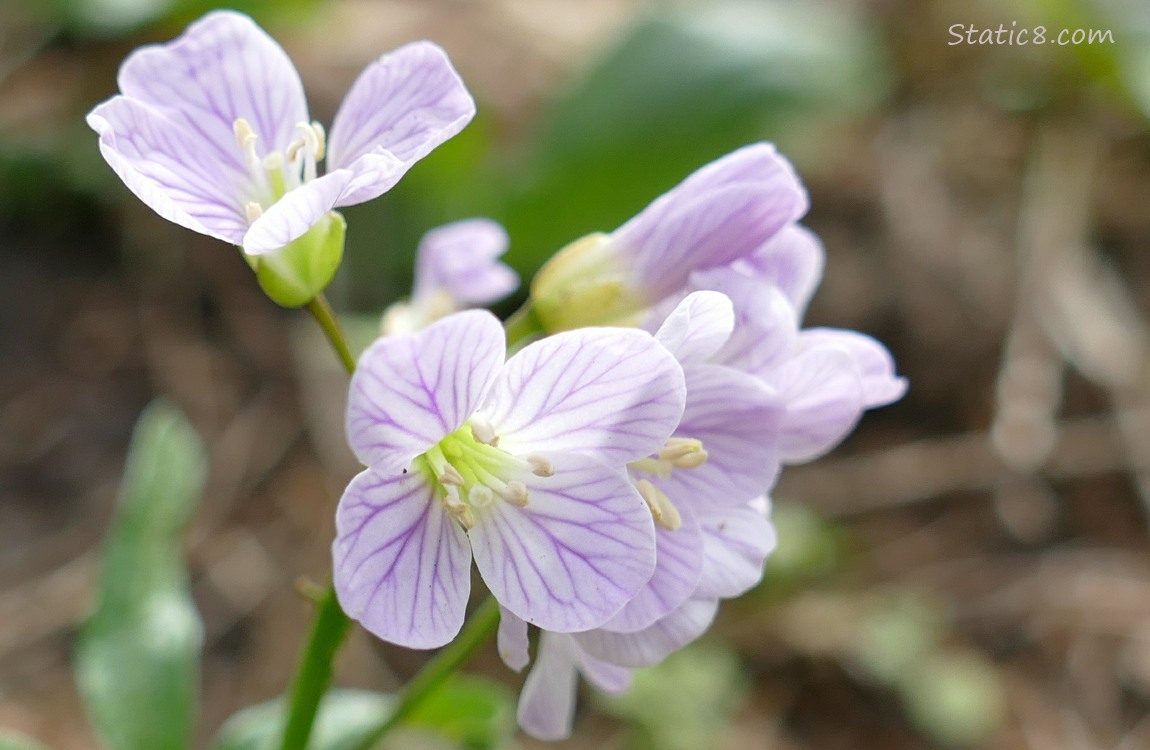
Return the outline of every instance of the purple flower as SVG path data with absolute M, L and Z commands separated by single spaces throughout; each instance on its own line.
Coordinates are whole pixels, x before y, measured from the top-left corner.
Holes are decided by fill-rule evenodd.
M 693 270 L 723 266 L 753 253 L 780 231 L 803 215 L 808 208 L 807 195 L 789 163 L 770 144 L 760 143 L 745 147 L 704 166 L 609 235 L 595 234 L 582 238 L 561 251 L 541 269 L 532 284 L 532 294 L 538 316 L 549 332 L 596 324 L 628 325 L 639 322 L 645 309 L 684 288 Z
M 496 222 L 486 219 L 471 219 L 440 227 L 425 234 L 418 247 L 413 292 L 410 300 L 392 305 L 384 315 L 383 332 L 387 335 L 416 331 L 447 315 L 467 307 L 487 305 L 503 298 L 518 289 L 519 278 L 515 271 L 497 259 L 507 250 L 509 240 L 505 230 Z
M 202 17 L 171 43 L 140 48 L 125 60 L 118 75 L 120 93 L 95 108 L 87 120 L 100 137 L 101 153 L 131 191 L 163 217 L 192 230 L 241 246 L 251 256 L 276 251 L 304 235 L 334 208 L 366 202 L 389 190 L 414 163 L 461 130 L 474 115 L 474 103 L 442 50 L 429 42 L 412 43 L 371 63 L 358 78 L 338 110 L 329 135 L 309 117 L 300 77 L 282 48 L 246 16 L 222 10 Z M 326 157 L 326 173 L 320 177 L 318 163 Z
M 655 565 L 654 532 L 650 511 L 621 468 L 662 447 L 682 415 L 685 389 L 680 365 L 651 335 L 633 329 L 584 329 L 554 336 L 526 347 L 504 364 L 505 336 L 497 319 L 485 311 L 465 311 L 449 316 L 416 333 L 380 339 L 364 353 L 351 385 L 347 422 L 348 438 L 358 458 L 369 467 L 348 486 L 337 511 L 337 538 L 333 546 L 335 587 L 345 611 L 382 639 L 411 647 L 430 648 L 449 642 L 461 627 L 469 589 L 471 556 L 492 593 L 513 615 L 552 631 L 568 632 L 596 627 L 617 613 L 651 577 Z

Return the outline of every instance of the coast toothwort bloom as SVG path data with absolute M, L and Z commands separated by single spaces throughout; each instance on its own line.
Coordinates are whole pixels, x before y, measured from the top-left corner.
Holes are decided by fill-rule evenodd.
M 687 389 L 685 412 L 676 431 L 659 453 L 629 464 L 629 473 L 650 507 L 656 523 L 656 569 L 651 579 L 619 613 L 597 628 L 570 634 L 544 632 L 540 639 L 536 662 L 524 685 L 519 706 L 519 723 L 528 732 L 543 739 L 558 739 L 569 734 L 577 672 L 597 687 L 609 691 L 624 688 L 631 668 L 653 665 L 702 634 L 712 621 L 720 599 L 740 595 L 761 579 L 763 562 L 774 546 L 774 532 L 767 518 L 763 493 L 773 482 L 778 468 L 777 445 L 782 406 L 769 386 L 750 375 L 709 361 L 725 344 L 735 324 L 731 302 L 720 293 L 701 290 L 686 297 L 662 323 L 655 336 L 682 365 Z M 518 670 L 527 664 L 526 623 L 505 610 L 500 625 L 500 651 L 508 665 Z
M 507 251 L 509 240 L 506 231 L 497 222 L 487 219 L 470 219 L 443 226 L 427 232 L 422 239 L 417 250 L 413 291 L 409 300 L 393 304 L 383 315 L 382 329 L 385 336 L 416 331 L 449 314 L 470 307 L 484 306 L 504 298 L 518 288 L 519 279 L 514 270 L 497 259 Z
M 578 633 L 541 632 L 533 665 L 523 685 L 516 714 L 520 728 L 537 739 L 556 740 L 567 738 L 571 733 L 578 677 L 582 675 L 594 687 L 610 694 L 626 691 L 634 668 L 653 666 L 702 635 L 714 620 L 720 599 L 741 595 L 761 581 L 764 562 L 775 547 L 776 538 L 768 517 L 768 505 L 764 497 L 740 507 L 712 512 L 703 524 L 707 535 L 708 559 L 696 593 L 671 612 L 644 629 L 633 632 L 614 632 L 602 627 Z M 499 652 L 505 663 L 518 672 L 529 663 L 528 624 L 503 610 L 498 635 Z
M 275 252 L 304 235 L 334 209 L 369 201 L 390 189 L 413 164 L 463 128 L 474 115 L 474 103 L 441 48 L 427 41 L 409 44 L 372 62 L 358 77 L 339 108 L 329 133 L 310 118 L 300 77 L 283 49 L 248 17 L 230 10 L 208 13 L 170 43 L 139 48 L 122 63 L 118 77 L 120 93 L 94 108 L 87 121 L 98 134 L 102 155 L 131 191 L 163 217 L 189 229 L 241 246 L 252 257 Z M 326 173 L 321 175 L 318 164 L 326 159 Z
M 366 468 L 348 487 L 337 508 L 337 538 L 333 546 L 335 588 L 344 609 L 378 637 L 408 647 L 432 648 L 452 640 L 462 624 L 469 588 L 472 556 L 488 588 L 506 610 L 523 620 L 560 633 L 595 628 L 619 611 L 650 579 L 655 565 L 654 525 L 644 499 L 626 478 L 623 466 L 658 451 L 682 416 L 685 393 L 682 370 L 671 354 L 649 334 L 635 329 L 583 329 L 553 336 L 526 347 L 505 363 L 506 341 L 501 323 L 486 311 L 464 311 L 447 317 L 418 332 L 379 339 L 364 354 L 352 379 L 347 419 L 348 441 Z
M 577 240 L 559 252 L 539 271 L 532 284 L 532 295 L 538 317 L 548 331 L 564 330 L 586 325 L 631 325 L 640 323 L 647 309 L 686 287 L 691 271 L 722 266 L 753 253 L 784 227 L 799 219 L 808 209 L 807 194 L 791 166 L 769 143 L 756 143 L 737 150 L 705 166 L 647 206 L 640 213 L 610 234 L 593 234 Z

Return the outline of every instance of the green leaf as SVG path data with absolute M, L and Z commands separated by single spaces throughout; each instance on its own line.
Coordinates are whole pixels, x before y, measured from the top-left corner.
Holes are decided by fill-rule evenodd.
M 410 727 L 428 729 L 470 750 L 493 750 L 507 745 L 516 731 L 515 710 L 515 698 L 505 686 L 492 680 L 468 675 L 458 675 L 430 695 L 407 719 L 405 724 Z
M 105 543 L 95 611 L 81 627 L 76 659 L 77 681 L 88 714 L 111 750 L 182 750 L 190 746 L 198 704 L 199 677 L 198 662 L 203 629 L 189 592 L 181 539 L 202 492 L 208 466 L 203 446 L 192 427 L 175 407 L 161 399 L 148 407 L 139 419 L 132 440 L 115 519 Z
M 696 643 L 674 654 L 657 666 L 636 671 L 630 690 L 617 696 L 595 694 L 598 700 L 608 712 L 631 722 L 639 731 L 636 746 L 672 750 L 690 750 L 715 746 L 715 740 L 747 691 L 746 677 L 741 672 L 737 656 L 727 648 L 711 643 Z
M 46 746 L 24 735 L 11 730 L 0 730 L 0 750 L 49 750 Z
M 844 9 L 775 0 L 724 1 L 662 11 L 639 24 L 620 44 L 591 66 L 577 87 L 554 106 L 526 172 L 516 182 L 520 191 L 513 196 L 503 219 L 514 241 L 507 259 L 526 276 L 558 248 L 592 231 L 611 231 L 661 193 L 704 164 L 740 146 L 761 139 L 776 140 L 792 122 L 809 129 L 816 113 L 821 119 L 865 110 L 885 94 L 889 79 L 876 35 Z
M 322 700 L 308 750 L 354 750 L 363 746 L 391 712 L 395 699 L 389 695 L 362 690 L 339 689 L 328 692 Z M 213 745 L 213 750 L 271 750 L 276 747 L 283 727 L 284 702 L 281 698 L 244 709 L 232 716 L 221 728 Z

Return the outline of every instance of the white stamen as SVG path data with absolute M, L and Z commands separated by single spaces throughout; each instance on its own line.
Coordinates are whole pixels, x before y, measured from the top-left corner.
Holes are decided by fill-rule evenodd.
M 494 500 L 494 493 L 490 488 L 484 485 L 476 485 L 470 489 L 468 499 L 471 505 L 478 507 L 485 507 L 491 504 Z
M 253 201 L 246 203 L 245 210 L 246 216 L 249 223 L 253 223 L 262 216 L 263 210 L 259 203 Z
M 526 460 L 532 466 L 534 475 L 542 477 L 549 477 L 555 475 L 555 468 L 552 462 L 545 458 L 538 456 L 528 456 Z
M 284 157 L 279 151 L 273 151 L 265 156 L 261 163 L 266 171 L 271 172 L 282 170 L 284 163 Z
M 666 479 L 670 478 L 673 468 L 670 463 L 653 457 L 647 457 L 630 463 L 628 467 L 634 471 L 638 471 L 654 475 L 661 479 Z
M 510 480 L 504 489 L 501 493 L 502 497 L 509 502 L 519 507 L 524 507 L 529 503 L 528 490 L 525 484 L 518 480 Z
M 638 490 L 649 508 L 655 523 L 664 529 L 673 531 L 681 527 L 682 519 L 677 509 L 664 492 L 644 478 L 635 483 Z
M 316 120 L 311 123 L 311 128 L 314 134 L 315 140 L 314 156 L 316 161 L 322 160 L 326 154 L 326 133 L 322 124 Z
M 465 482 L 464 478 L 456 468 L 450 464 L 445 464 L 438 478 L 439 483 L 444 485 L 463 486 Z
M 479 442 L 494 447 L 498 446 L 499 439 L 495 432 L 494 428 L 489 421 L 475 414 L 470 421 L 471 432 L 473 437 Z
M 693 438 L 672 437 L 668 439 L 664 447 L 659 451 L 658 456 L 660 460 L 669 462 L 673 467 L 686 469 L 695 468 L 704 464 L 708 457 L 701 441 Z

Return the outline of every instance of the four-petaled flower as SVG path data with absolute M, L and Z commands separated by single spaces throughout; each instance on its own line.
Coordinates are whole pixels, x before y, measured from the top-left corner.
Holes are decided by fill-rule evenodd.
M 472 555 L 487 586 L 505 609 L 526 621 L 555 632 L 587 631 L 614 616 L 651 578 L 655 563 L 654 527 L 649 509 L 622 467 L 660 450 L 683 414 L 685 391 L 682 369 L 671 354 L 650 335 L 636 329 L 583 329 L 553 336 L 524 348 L 506 362 L 504 328 L 485 310 L 453 314 L 416 333 L 379 339 L 365 353 L 352 380 L 347 419 L 348 440 L 367 468 L 353 480 L 338 505 L 334 580 L 339 599 L 347 612 L 380 638 L 409 647 L 432 648 L 452 640 L 464 620 Z
M 475 104 L 441 48 L 429 42 L 412 43 L 371 63 L 359 76 L 338 110 L 329 133 L 310 119 L 300 77 L 283 49 L 249 18 L 236 12 L 220 11 L 207 14 L 171 43 L 140 48 L 125 60 L 118 75 L 120 93 L 94 108 L 87 121 L 99 135 L 101 153 L 131 191 L 163 217 L 192 230 L 238 245 L 253 257 L 274 252 L 304 235 L 334 208 L 366 202 L 389 190 L 417 160 L 460 131 L 474 115 Z M 319 175 L 318 163 L 326 158 L 326 174 Z

